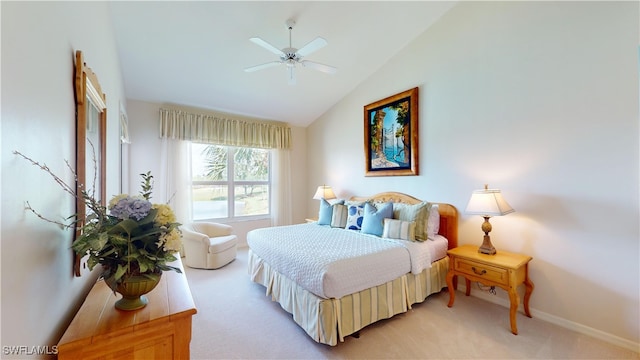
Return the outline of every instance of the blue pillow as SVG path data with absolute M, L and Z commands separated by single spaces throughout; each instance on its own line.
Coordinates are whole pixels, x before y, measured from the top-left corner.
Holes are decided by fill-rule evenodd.
M 384 218 L 393 218 L 393 204 L 391 201 L 380 206 L 376 210 L 376 207 L 368 203 L 365 203 L 361 232 L 378 236 L 382 236 L 384 227 Z
M 333 206 L 329 202 L 324 199 L 320 199 L 320 205 L 318 221 L 318 225 L 331 225 L 333 214 Z M 345 200 L 341 200 L 333 204 L 343 204 Z

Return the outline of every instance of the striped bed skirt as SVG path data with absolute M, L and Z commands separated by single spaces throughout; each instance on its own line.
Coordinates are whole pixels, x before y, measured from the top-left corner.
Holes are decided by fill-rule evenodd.
M 336 299 L 321 298 L 309 292 L 273 269 L 249 249 L 248 258 L 248 271 L 252 281 L 265 286 L 267 296 L 271 295 L 273 301 L 278 302 L 284 310 L 292 314 L 295 322 L 316 342 L 334 346 L 343 341 L 345 337 L 381 319 L 386 319 L 409 310 L 412 304 L 423 302 L 429 295 L 439 292 L 447 286 L 445 278 L 449 267 L 449 258 L 447 257 L 432 263 L 432 267 L 416 275 L 409 273 L 384 284 Z

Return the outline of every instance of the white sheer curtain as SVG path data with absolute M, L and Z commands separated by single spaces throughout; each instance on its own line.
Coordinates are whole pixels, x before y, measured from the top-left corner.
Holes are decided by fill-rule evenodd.
M 272 226 L 291 225 L 292 221 L 291 177 L 290 160 L 290 150 L 286 149 L 275 149 L 271 151 L 272 157 L 272 185 L 271 212 Z
M 177 218 L 178 222 L 185 224 L 191 221 L 192 217 L 191 210 L 191 151 L 190 142 L 176 139 L 162 138 L 161 155 L 161 171 L 160 175 L 164 182 L 164 187 L 157 192 L 163 197 L 162 202 L 169 202 Z

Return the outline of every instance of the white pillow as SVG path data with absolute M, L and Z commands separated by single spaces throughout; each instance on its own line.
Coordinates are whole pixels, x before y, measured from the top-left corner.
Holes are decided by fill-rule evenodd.
M 437 204 L 432 204 L 429 214 L 428 218 L 427 227 L 427 233 L 428 239 L 433 240 L 435 239 L 435 235 L 439 234 L 440 222 L 440 216 L 439 209 Z

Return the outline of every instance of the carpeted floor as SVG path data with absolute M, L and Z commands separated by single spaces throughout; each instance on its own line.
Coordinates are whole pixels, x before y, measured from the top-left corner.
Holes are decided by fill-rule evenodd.
M 198 312 L 193 318 L 191 352 L 192 359 L 576 359 L 639 359 L 639 354 L 543 321 L 518 313 L 518 336 L 510 333 L 508 309 L 472 296 L 466 298 L 461 292 L 452 308 L 447 308 L 448 296 L 447 291 L 432 295 L 423 303 L 414 305 L 411 311 L 371 325 L 360 331 L 360 338 L 349 337 L 334 347 L 316 343 L 293 321 L 291 316 L 265 294 L 265 288 L 250 281 L 247 272 L 247 248 L 239 250 L 236 260 L 219 270 L 199 270 L 186 267 L 186 273 Z

